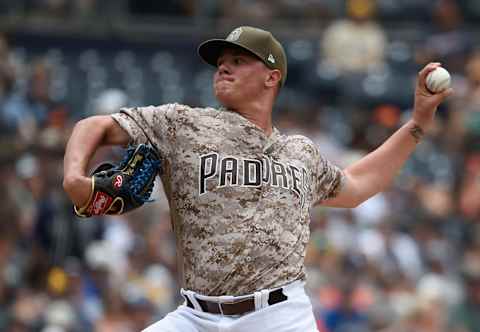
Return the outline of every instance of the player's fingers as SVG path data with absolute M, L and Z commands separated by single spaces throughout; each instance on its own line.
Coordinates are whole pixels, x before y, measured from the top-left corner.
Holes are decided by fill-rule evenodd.
M 454 90 L 451 88 L 449 88 L 444 91 L 443 91 L 440 93 L 442 100 L 448 97 L 453 94 Z
M 430 62 L 432 63 L 429 63 L 419 72 L 419 76 L 426 76 L 428 73 L 429 72 L 438 67 L 442 65 L 441 64 L 440 62 Z
M 433 62 L 428 64 L 418 73 L 418 78 L 417 83 L 419 86 L 423 87 L 425 86 L 426 78 L 430 72 L 441 66 L 441 63 L 437 62 Z
M 441 104 L 445 99 L 453 93 L 453 89 L 451 88 L 449 88 L 441 92 L 433 94 L 431 94 L 431 99 L 433 103 L 437 106 Z

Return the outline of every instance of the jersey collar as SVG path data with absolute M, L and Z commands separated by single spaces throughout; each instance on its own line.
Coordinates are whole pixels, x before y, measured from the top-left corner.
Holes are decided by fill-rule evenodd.
M 242 121 L 246 123 L 249 126 L 256 129 L 265 137 L 268 142 L 273 141 L 277 138 L 280 134 L 279 130 L 274 126 L 272 126 L 272 132 L 270 136 L 267 136 L 263 130 L 255 124 L 250 121 L 242 115 L 239 113 L 231 110 L 223 106 L 220 106 L 218 110 L 222 112 L 226 112 L 230 114 L 232 114 L 242 119 Z

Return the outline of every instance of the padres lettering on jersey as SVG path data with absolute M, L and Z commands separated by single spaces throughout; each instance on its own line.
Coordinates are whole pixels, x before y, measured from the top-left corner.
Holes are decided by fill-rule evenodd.
M 259 187 L 263 185 L 269 185 L 275 187 L 280 187 L 288 190 L 292 190 L 301 200 L 302 208 L 305 201 L 305 196 L 308 186 L 308 175 L 307 170 L 303 167 L 299 168 L 292 164 L 287 164 L 273 160 L 266 156 L 261 159 L 250 159 L 238 157 L 219 157 L 218 153 L 213 152 L 199 156 L 199 177 L 198 181 L 199 195 L 204 195 L 207 191 L 207 181 L 216 181 L 217 188 L 229 186 Z

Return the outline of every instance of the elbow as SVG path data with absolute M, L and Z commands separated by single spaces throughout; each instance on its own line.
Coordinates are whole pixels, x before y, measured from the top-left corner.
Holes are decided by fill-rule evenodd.
M 348 206 L 344 206 L 347 208 L 352 208 L 350 209 L 356 208 L 368 199 L 369 198 L 356 197 L 355 198 L 348 202 Z
M 356 208 L 374 196 L 377 195 L 382 192 L 386 191 L 390 186 L 386 186 L 384 187 L 369 193 L 365 193 L 364 195 L 359 195 L 352 200 L 350 208 Z
M 71 197 L 75 195 L 76 193 L 90 190 L 91 184 L 91 176 L 85 176 L 80 172 L 72 170 L 71 171 L 67 171 L 64 175 L 62 183 L 63 188 L 66 193 Z
M 83 206 L 88 200 L 92 192 L 93 188 L 93 183 L 91 178 L 86 177 L 78 175 L 79 176 L 74 175 L 70 176 L 64 176 L 63 183 L 63 187 L 65 192 L 75 206 Z
M 81 177 L 80 176 L 70 175 L 66 175 L 68 174 L 64 175 L 62 185 L 65 192 L 68 193 L 72 192 L 74 189 L 74 188 L 78 187 L 78 186 L 81 181 Z
M 355 199 L 351 197 L 347 199 L 340 199 L 327 200 L 319 202 L 318 204 L 330 207 L 351 209 L 355 208 L 362 204 L 365 201 L 360 199 Z
M 366 200 L 357 200 L 352 202 L 351 201 L 350 206 L 347 207 L 353 209 L 356 208 L 364 202 Z
M 74 185 L 75 180 L 72 177 L 68 176 L 64 176 L 62 184 L 63 189 L 66 195 L 70 198 L 71 198 L 72 194 L 74 191 L 75 183 Z

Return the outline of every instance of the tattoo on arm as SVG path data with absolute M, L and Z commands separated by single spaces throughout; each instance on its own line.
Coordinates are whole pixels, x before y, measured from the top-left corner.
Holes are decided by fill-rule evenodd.
M 424 134 L 424 133 L 423 129 L 419 126 L 415 124 L 413 127 L 411 127 L 409 131 L 411 135 L 415 140 L 416 143 L 419 143 L 422 138 L 423 138 Z

